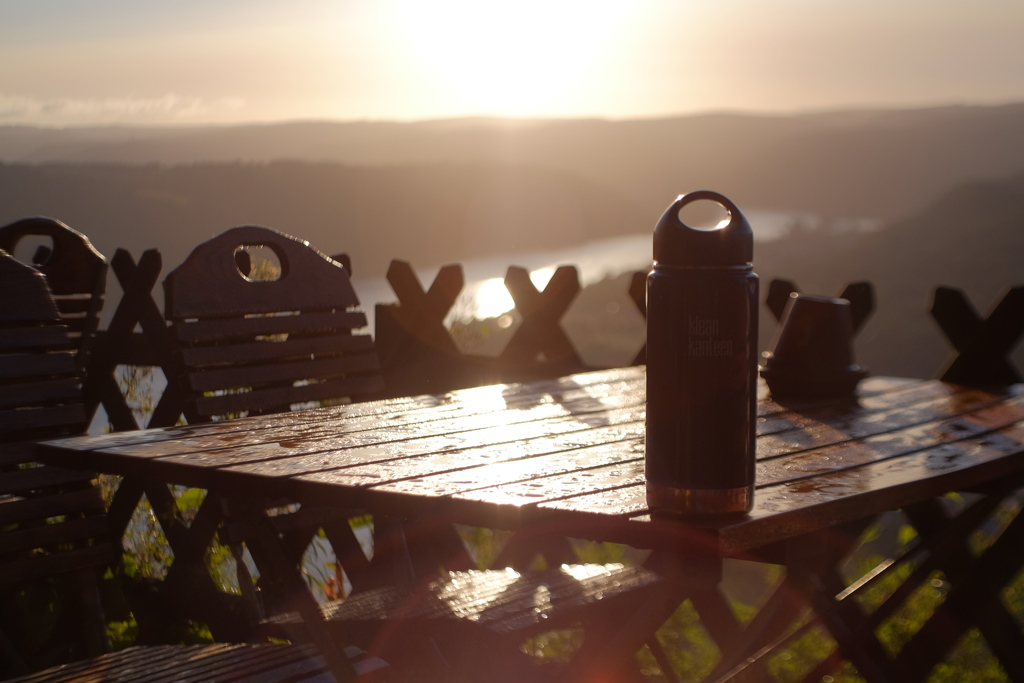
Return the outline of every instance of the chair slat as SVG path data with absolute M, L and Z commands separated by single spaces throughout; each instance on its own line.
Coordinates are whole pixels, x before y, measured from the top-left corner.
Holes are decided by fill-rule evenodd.
M 28 559 L 0 562 L 0 584 L 12 584 L 28 580 L 69 573 L 84 568 L 97 568 L 113 561 L 113 546 L 107 542 L 100 544 L 48 555 L 34 555 Z
M 35 443 L 31 441 L 24 442 L 4 443 L 0 449 L 0 467 L 8 467 L 34 461 L 34 451 Z
M 0 534 L 0 554 L 12 553 L 96 539 L 104 540 L 108 532 L 107 522 L 105 516 L 98 515 L 79 519 L 72 519 L 57 523 L 19 529 Z
M 58 307 L 61 319 L 66 322 L 70 320 L 83 320 L 87 317 L 95 303 L 92 296 L 81 294 L 60 297 L 55 295 L 54 300 Z
M 53 433 L 54 436 L 71 431 L 83 431 L 86 420 L 85 408 L 80 404 L 71 404 L 21 410 L 8 410 L 0 411 L 0 433 L 8 433 L 13 432 L 25 434 L 35 430 L 51 428 L 65 428 Z
M 44 327 L 31 327 L 27 326 L 11 328 L 7 327 L 0 329 L 0 351 L 31 349 L 42 347 L 59 348 L 69 346 L 67 327 L 60 325 Z
M 4 260 L 5 265 L 12 262 L 17 265 L 6 265 L 0 268 L 0 289 L 8 300 L 18 301 L 19 306 L 7 306 L 0 308 L 0 322 L 28 322 L 32 321 L 51 322 L 57 315 L 57 309 L 52 299 L 48 295 L 44 285 L 42 289 L 34 280 L 43 282 L 43 275 L 19 263 L 9 257 Z M 19 272 L 16 268 L 28 268 L 30 273 Z
M 72 470 L 58 467 L 34 466 L 0 472 L 0 494 L 11 494 L 43 488 L 91 481 L 95 477 L 92 473 L 82 470 Z
M 233 367 L 213 369 L 192 373 L 189 381 L 191 389 L 198 392 L 205 392 L 232 387 L 247 387 L 285 382 L 294 382 L 301 378 L 331 378 L 353 373 L 378 371 L 381 367 L 376 354 L 367 354 L 339 356 L 251 367 Z
M 68 375 L 74 373 L 76 369 L 73 356 L 69 353 L 58 352 L 60 353 L 20 353 L 6 354 L 4 363 L 0 363 L 0 380 L 47 375 Z
M 259 341 L 241 344 L 187 348 L 182 351 L 182 357 L 186 367 L 192 368 L 231 363 L 247 363 L 321 354 L 334 354 L 346 352 L 365 352 L 373 349 L 372 338 L 366 335 L 333 335 L 324 337 L 289 339 L 282 341 Z
M 67 378 L 49 379 L 33 382 L 21 382 L 13 384 L 0 385 L 0 408 L 11 408 L 36 404 L 73 400 L 80 395 L 81 382 L 75 377 Z
M 0 524 L 12 524 L 80 513 L 103 513 L 103 503 L 98 491 L 94 486 L 85 489 L 54 495 L 25 498 L 0 502 Z
M 368 324 L 365 312 L 354 310 L 346 310 L 326 313 L 304 311 L 297 315 L 262 316 L 242 318 L 197 320 L 176 327 L 175 332 L 179 341 L 187 343 L 199 343 L 241 337 L 264 335 L 286 334 L 298 332 L 335 332 L 363 328 Z
M 196 405 L 198 412 L 202 415 L 210 416 L 249 411 L 286 410 L 290 405 L 327 400 L 352 395 L 372 394 L 382 391 L 384 387 L 383 379 L 375 374 L 349 376 L 343 379 L 296 387 L 286 387 L 197 398 Z

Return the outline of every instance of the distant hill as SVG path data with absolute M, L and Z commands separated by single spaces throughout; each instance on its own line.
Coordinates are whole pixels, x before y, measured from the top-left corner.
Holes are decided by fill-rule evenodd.
M 643 210 L 614 189 L 556 170 L 529 167 L 452 165 L 356 168 L 333 163 L 277 162 L 269 163 L 205 163 L 175 166 L 94 164 L 0 164 L 0 225 L 26 216 L 43 215 L 57 218 L 85 234 L 108 256 L 119 246 L 138 256 L 145 249 L 160 248 L 167 269 L 179 264 L 196 244 L 241 223 L 265 225 L 302 238 L 327 254 L 349 253 L 358 276 L 382 275 L 393 257 L 405 259 L 420 267 L 514 252 L 568 247 L 590 240 L 649 230 L 660 211 Z
M 718 189 L 746 208 L 803 211 L 830 218 L 867 217 L 891 221 L 909 214 L 961 183 L 982 179 L 996 179 L 1024 170 L 1024 104 L 997 106 L 964 106 L 927 109 L 831 112 L 783 116 L 732 114 L 710 114 L 646 120 L 525 120 L 476 119 L 415 122 L 312 122 L 195 128 L 66 128 L 0 127 L 0 162 L 86 162 L 183 164 L 213 162 L 301 160 L 376 167 L 454 165 L 526 167 L 567 174 L 608 189 L 655 218 L 677 193 L 700 188 Z
M 811 235 L 761 246 L 756 255 L 762 276 L 792 278 L 805 293 L 836 295 L 848 281 L 868 280 L 876 286 L 877 310 L 857 340 L 858 359 L 877 373 L 928 377 L 937 375 L 953 350 L 928 312 L 935 287 L 942 285 L 963 289 L 981 315 L 986 315 L 1008 286 L 1024 285 L 1024 174 L 1004 179 L 969 183 L 948 191 L 917 214 L 891 224 L 879 231 L 862 235 Z M 1019 346 L 1015 356 L 1018 369 L 1024 373 L 1024 345 Z

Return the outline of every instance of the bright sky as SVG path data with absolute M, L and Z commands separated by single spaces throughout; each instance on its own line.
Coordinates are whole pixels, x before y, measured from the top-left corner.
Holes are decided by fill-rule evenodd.
M 784 111 L 857 107 L 1024 101 L 1024 0 L 543 0 L 288 0 L 0 0 L 0 124 L 193 123 L 327 119 L 416 119 L 486 115 L 542 117 L 647 117 L 715 110 Z

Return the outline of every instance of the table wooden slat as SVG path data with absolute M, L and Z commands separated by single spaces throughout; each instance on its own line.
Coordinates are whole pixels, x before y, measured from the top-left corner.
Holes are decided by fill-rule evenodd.
M 231 487 L 232 492 L 273 493 L 326 504 L 336 501 L 406 514 L 436 514 L 467 523 L 514 528 L 548 521 L 584 536 L 659 546 L 680 532 L 722 552 L 737 553 L 784 537 L 798 529 L 853 519 L 937 493 L 939 488 L 979 484 L 995 472 L 1008 473 L 1021 466 L 1024 391 L 1019 387 L 997 394 L 935 381 L 871 377 L 861 383 L 856 402 L 779 405 L 759 386 L 757 494 L 752 514 L 727 520 L 666 520 L 648 513 L 644 488 L 645 369 L 627 368 L 520 385 L 495 385 L 429 397 L 417 397 L 201 425 L 50 442 L 40 453 L 56 462 L 73 460 L 81 466 L 196 486 Z

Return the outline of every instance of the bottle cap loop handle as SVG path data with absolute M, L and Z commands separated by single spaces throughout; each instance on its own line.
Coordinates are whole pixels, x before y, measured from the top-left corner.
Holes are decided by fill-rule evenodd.
M 707 190 L 700 190 L 681 195 L 670 205 L 661 218 L 654 232 L 653 256 L 657 263 L 672 266 L 706 267 L 751 265 L 753 260 L 753 234 L 749 224 L 734 202 L 719 193 Z M 717 203 L 729 213 L 730 219 L 726 225 L 707 230 L 700 230 L 687 225 L 679 217 L 679 211 L 684 207 L 700 199 Z

